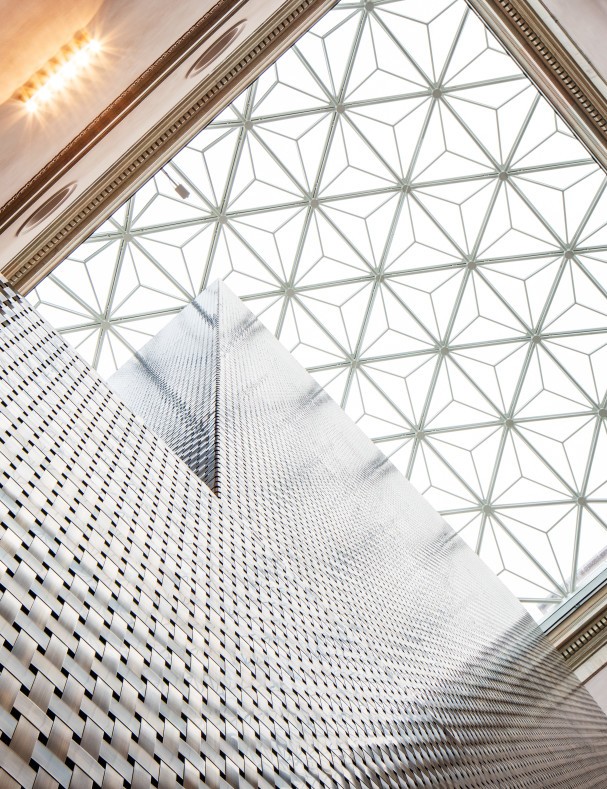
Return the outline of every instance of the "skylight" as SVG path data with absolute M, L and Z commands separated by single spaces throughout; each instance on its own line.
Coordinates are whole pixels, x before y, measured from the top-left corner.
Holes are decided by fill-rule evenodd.
M 538 618 L 544 617 L 603 567 L 607 556 L 607 293 L 607 198 L 605 175 L 548 104 L 462 0 L 381 0 L 339 4 L 49 276 L 30 297 L 33 303 L 102 375 L 109 376 L 212 280 L 222 278 L 268 326 Z

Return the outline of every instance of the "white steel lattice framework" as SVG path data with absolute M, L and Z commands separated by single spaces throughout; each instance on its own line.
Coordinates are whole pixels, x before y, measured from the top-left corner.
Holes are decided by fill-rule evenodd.
M 462 0 L 376 0 L 338 5 L 37 288 L 31 301 L 103 375 L 109 375 L 214 278 L 224 278 L 269 327 L 540 619 L 602 568 L 607 551 L 607 196 L 605 175 Z

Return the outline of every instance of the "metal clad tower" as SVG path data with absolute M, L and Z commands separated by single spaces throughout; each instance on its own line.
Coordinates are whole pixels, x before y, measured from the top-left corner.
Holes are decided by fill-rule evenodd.
M 318 730 L 318 708 L 309 707 L 309 726 L 320 736 L 361 746 L 341 751 L 352 781 L 358 764 L 372 781 L 386 780 L 377 764 L 387 755 L 401 781 L 421 763 L 421 773 L 442 785 L 488 785 L 506 773 L 514 786 L 534 779 L 547 786 L 580 777 L 578 767 L 565 764 L 577 747 L 563 743 L 563 704 L 583 715 L 591 705 L 520 605 L 389 462 L 226 287 L 219 282 L 209 288 L 133 360 L 111 378 L 110 385 L 163 436 L 167 403 L 160 404 L 159 393 L 172 390 L 172 405 L 189 426 L 170 446 L 185 458 L 197 425 L 188 414 L 213 410 L 200 401 L 186 413 L 182 407 L 182 393 L 196 385 L 214 405 L 213 419 L 205 421 L 203 444 L 216 446 L 212 476 L 205 477 L 222 501 L 257 528 L 282 556 L 290 577 L 298 578 L 325 612 L 307 655 L 323 669 L 312 674 L 324 725 Z M 214 348 L 215 366 L 205 372 L 203 352 L 185 375 L 174 349 L 192 344 Z M 306 628 L 297 605 L 292 614 L 294 635 Z M 288 606 L 293 606 L 278 577 L 273 586 Z M 307 687 L 308 669 L 291 688 Z M 302 714 L 307 693 L 301 693 Z
M 138 418 L 32 310 L 8 291 L 0 290 L 0 563 L 0 787 L 284 787 L 289 786 L 600 787 L 607 768 L 607 720 L 573 678 L 517 602 L 324 393 L 230 293 L 217 285 L 200 296 L 112 381 Z

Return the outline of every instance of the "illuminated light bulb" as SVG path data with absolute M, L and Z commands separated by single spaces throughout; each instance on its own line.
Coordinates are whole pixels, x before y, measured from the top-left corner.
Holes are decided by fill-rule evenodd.
M 58 54 L 54 57 L 39 71 L 17 92 L 16 97 L 23 101 L 28 112 L 35 112 L 42 105 L 46 104 L 57 94 L 64 90 L 68 84 L 76 79 L 89 66 L 94 55 L 101 51 L 101 43 L 96 39 L 92 39 L 86 31 L 80 31 L 74 37 L 70 43 L 64 46 Z
M 45 85 L 39 89 L 36 93 L 33 98 L 35 98 L 39 105 L 47 102 L 50 98 L 52 92 L 48 85 Z
M 86 66 L 90 59 L 90 52 L 85 48 L 76 53 L 70 60 L 70 61 L 77 69 Z
M 62 89 L 65 85 L 66 81 L 65 77 L 60 73 L 62 72 L 58 72 L 52 75 L 46 84 L 44 89 L 48 90 L 51 94 L 55 92 Z

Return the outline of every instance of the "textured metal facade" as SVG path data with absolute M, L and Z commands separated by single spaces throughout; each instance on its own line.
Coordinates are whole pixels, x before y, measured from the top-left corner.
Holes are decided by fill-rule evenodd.
M 8 787 L 287 786 L 602 787 L 607 769 L 607 721 L 538 632 L 518 603 L 276 342 L 228 292 L 210 290 L 188 309 L 189 334 L 172 324 L 130 372 L 138 398 L 168 427 L 167 435 L 191 462 L 199 448 L 197 472 L 214 486 L 215 494 L 131 412 L 30 308 L 0 290 L 0 493 L 2 585 L 0 603 L 0 787 Z

